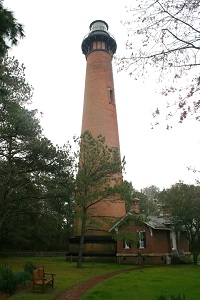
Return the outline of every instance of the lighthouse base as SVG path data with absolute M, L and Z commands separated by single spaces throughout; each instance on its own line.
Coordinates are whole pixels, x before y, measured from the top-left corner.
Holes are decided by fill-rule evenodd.
M 116 242 L 109 236 L 86 236 L 85 239 L 84 244 L 83 257 L 83 261 L 87 261 L 110 262 L 116 262 Z M 73 261 L 77 261 L 79 250 L 80 240 L 80 236 L 74 236 L 76 237 L 71 237 L 69 240 L 69 251 L 66 255 L 66 260 Z

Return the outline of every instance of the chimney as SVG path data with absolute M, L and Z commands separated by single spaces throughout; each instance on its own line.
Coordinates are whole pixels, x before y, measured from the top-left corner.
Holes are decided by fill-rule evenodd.
M 133 213 L 139 214 L 140 213 L 139 204 L 139 199 L 137 198 L 135 198 L 131 200 L 130 207 L 130 212 Z

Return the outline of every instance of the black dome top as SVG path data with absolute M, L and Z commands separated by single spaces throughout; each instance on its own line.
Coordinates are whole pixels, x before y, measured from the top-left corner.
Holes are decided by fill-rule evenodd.
M 83 40 L 81 48 L 82 48 L 82 51 L 86 56 L 90 53 L 94 51 L 103 51 L 108 52 L 113 54 L 116 52 L 117 46 L 116 42 L 114 38 L 108 31 L 108 24 L 104 21 L 100 20 L 96 20 L 91 23 L 89 28 L 90 30 Z M 94 43 L 96 42 L 103 42 L 97 45 Z

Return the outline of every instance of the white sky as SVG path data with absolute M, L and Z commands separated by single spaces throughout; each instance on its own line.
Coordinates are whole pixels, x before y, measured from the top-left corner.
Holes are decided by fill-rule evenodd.
M 67 141 L 72 141 L 73 134 L 79 136 L 81 132 L 82 115 L 84 92 L 86 61 L 81 49 L 81 44 L 84 37 L 89 31 L 89 26 L 92 21 L 99 19 L 106 21 L 109 26 L 109 30 L 118 43 L 117 55 L 125 55 L 126 30 L 119 21 L 126 18 L 125 1 L 107 0 L 96 1 L 88 0 L 76 0 L 72 1 L 60 0 L 4 0 L 4 6 L 12 10 L 18 21 L 24 25 L 26 38 L 20 41 L 19 45 L 9 53 L 26 66 L 26 79 L 34 88 L 33 106 L 44 113 L 41 123 L 45 136 L 55 144 L 63 145 Z M 152 114 L 156 107 L 164 107 L 166 98 L 155 92 L 156 84 L 154 76 L 146 79 L 144 84 L 140 79 L 136 81 L 125 72 L 117 73 L 117 67 L 113 64 L 114 81 L 118 120 L 119 134 L 122 156 L 126 157 L 126 172 L 125 179 L 132 182 L 134 188 L 139 189 L 152 185 L 157 185 L 160 189 L 169 187 L 180 180 L 193 184 L 197 175 L 187 170 L 187 166 L 193 166 L 200 170 L 199 155 L 200 146 L 199 131 L 199 124 L 194 121 L 189 121 L 182 124 L 175 124 L 172 130 L 167 131 L 165 126 L 158 126 L 152 130 L 150 125 L 153 121 Z

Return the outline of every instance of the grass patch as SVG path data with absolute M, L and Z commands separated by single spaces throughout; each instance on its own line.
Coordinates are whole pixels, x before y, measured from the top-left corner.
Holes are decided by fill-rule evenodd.
M 128 268 L 131 266 L 123 265 L 119 265 L 115 263 L 83 263 L 83 269 L 76 269 L 76 262 L 66 262 L 65 257 L 46 258 L 24 257 L 16 257 L 12 258 L 10 257 L 8 258 L 0 258 L 0 265 L 5 264 L 9 266 L 14 273 L 23 271 L 23 267 L 27 262 L 32 262 L 35 266 L 39 267 L 44 265 L 46 272 L 51 272 L 56 274 L 54 282 L 54 288 L 48 287 L 46 292 L 44 294 L 36 293 L 32 294 L 32 286 L 30 285 L 26 287 L 22 290 L 9 297 L 9 300 L 25 300 L 29 299 L 42 300 L 49 300 L 54 299 L 67 290 L 74 286 L 91 278 L 97 277 L 100 275 Z M 0 295 L 0 300 L 4 297 Z
M 169 300 L 171 295 L 177 296 L 180 294 L 181 296 L 185 295 L 185 300 L 194 300 L 199 299 L 200 292 L 199 288 L 200 276 L 200 266 L 186 265 L 175 266 L 171 265 L 169 266 L 164 266 L 145 268 L 141 270 L 131 271 L 117 275 L 95 286 L 86 293 L 80 300 L 101 299 L 118 300 L 122 299 L 141 300 L 156 300 L 160 295 L 164 295 Z M 29 299 L 42 300 L 49 300 L 54 299 L 67 290 L 74 286 L 91 278 L 97 277 L 104 274 L 134 267 L 133 265 L 119 265 L 115 263 L 83 263 L 83 269 L 76 269 L 76 262 L 66 262 L 65 257 L 47 258 L 26 258 L 17 257 L 13 258 L 0 258 L 0 265 L 5 264 L 9 265 L 13 272 L 19 272 L 23 271 L 23 267 L 27 261 L 31 262 L 38 267 L 44 265 L 47 272 L 51 272 L 56 274 L 55 279 L 55 288 L 48 287 L 47 291 L 43 294 L 37 293 L 33 294 L 31 284 L 22 290 L 9 297 L 9 300 L 25 300 Z
M 200 279 L 199 266 L 185 265 L 179 266 L 169 266 L 155 267 L 134 271 L 130 271 L 113 277 L 103 282 L 98 284 L 88 291 L 85 295 L 81 297 L 81 300 L 89 300 L 96 299 L 94 300 L 105 299 L 113 300 L 120 299 L 143 300 L 156 300 L 160 295 L 164 295 L 167 299 L 171 300 L 171 295 L 177 296 L 181 296 L 185 295 L 185 300 L 195 300 L 199 299 L 200 292 L 199 285 Z

